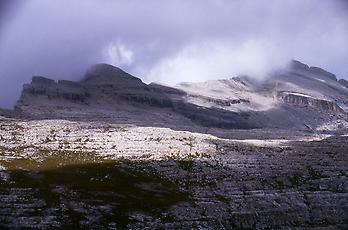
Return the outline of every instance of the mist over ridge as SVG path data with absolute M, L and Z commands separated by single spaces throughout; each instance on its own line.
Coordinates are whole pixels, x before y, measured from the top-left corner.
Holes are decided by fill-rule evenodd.
M 271 71 L 286 66 L 291 59 L 298 59 L 308 64 L 322 67 L 342 78 L 347 77 L 348 73 L 346 62 L 348 55 L 348 23 L 345 2 L 341 1 L 288 0 L 284 1 L 241 1 L 209 0 L 203 4 L 196 0 L 187 1 L 179 0 L 164 2 L 151 0 L 144 3 L 136 0 L 100 1 L 70 1 L 66 0 L 38 1 L 15 1 L 12 7 L 0 5 L 2 10 L 8 12 L 0 26 L 0 107 L 11 107 L 18 98 L 23 83 L 28 83 L 33 75 L 40 75 L 55 79 L 79 80 L 91 65 L 102 62 L 117 66 L 147 82 L 154 81 L 172 85 L 182 81 L 202 81 L 212 79 L 231 77 L 240 74 L 248 74 L 255 78 L 263 78 Z

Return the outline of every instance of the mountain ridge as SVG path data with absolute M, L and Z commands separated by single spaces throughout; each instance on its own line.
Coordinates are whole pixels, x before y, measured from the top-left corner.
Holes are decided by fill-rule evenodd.
M 149 124 L 155 120 L 160 123 L 177 123 L 183 120 L 185 125 L 190 125 L 194 124 L 205 127 L 233 128 L 244 129 L 269 127 L 278 128 L 285 128 L 292 127 L 299 129 L 310 126 L 317 127 L 329 121 L 333 117 L 346 121 L 348 102 L 348 88 L 344 87 L 337 79 L 335 75 L 317 67 L 311 67 L 298 61 L 293 61 L 288 69 L 281 70 L 273 74 L 261 83 L 257 83 L 245 76 L 198 83 L 181 83 L 173 87 L 169 87 L 154 83 L 148 84 L 143 83 L 140 78 L 135 77 L 116 67 L 106 64 L 98 64 L 91 67 L 81 81 L 77 82 L 62 80 L 56 81 L 42 77 L 33 77 L 32 82 L 23 86 L 22 94 L 15 107 L 15 111 L 23 117 L 41 118 L 108 119 L 118 121 L 123 113 L 123 122 L 129 122 L 147 120 L 147 116 L 153 116 Z

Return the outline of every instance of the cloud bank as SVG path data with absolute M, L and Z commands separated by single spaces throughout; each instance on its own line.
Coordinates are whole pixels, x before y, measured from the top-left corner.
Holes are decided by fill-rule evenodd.
M 298 59 L 309 64 L 323 67 L 341 77 L 348 76 L 348 24 L 347 5 L 344 0 L 321 1 L 313 0 L 208 0 L 203 2 L 198 0 L 174 0 L 168 1 L 150 0 L 146 1 L 136 0 L 25 0 L 18 3 L 0 25 L 0 106 L 11 107 L 18 98 L 22 84 L 30 81 L 32 75 L 43 75 L 51 78 L 78 80 L 89 66 L 95 63 L 104 62 L 118 66 L 148 82 L 155 81 L 167 84 L 173 84 L 183 81 L 199 81 L 230 77 L 240 74 L 247 74 L 260 79 L 271 71 L 284 66 L 292 59 Z

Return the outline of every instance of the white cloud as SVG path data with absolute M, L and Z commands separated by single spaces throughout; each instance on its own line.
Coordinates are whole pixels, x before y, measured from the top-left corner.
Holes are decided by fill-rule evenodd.
M 265 77 L 272 71 L 286 66 L 291 58 L 285 53 L 276 53 L 280 50 L 270 42 L 260 39 L 255 40 L 249 40 L 239 43 L 232 41 L 224 41 L 218 40 L 193 44 L 184 48 L 174 55 L 166 58 L 162 59 L 151 68 L 147 75 L 149 80 L 162 82 L 173 85 L 178 82 L 187 81 L 201 81 L 220 78 L 227 78 L 236 76 L 242 74 L 246 74 L 252 77 L 260 79 Z
M 130 66 L 133 63 L 134 59 L 134 55 L 133 51 L 124 44 L 119 41 L 117 42 L 112 43 L 104 50 L 105 62 L 106 62 L 115 66 L 117 66 L 123 68 Z

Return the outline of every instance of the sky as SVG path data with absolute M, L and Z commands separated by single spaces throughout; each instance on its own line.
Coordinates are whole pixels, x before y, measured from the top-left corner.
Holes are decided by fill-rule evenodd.
M 107 63 L 117 66 L 147 82 L 155 82 L 171 85 L 184 81 L 203 81 L 213 79 L 229 78 L 241 74 L 246 74 L 259 79 L 265 78 L 272 71 L 286 66 L 291 59 L 296 59 L 313 66 L 320 66 L 342 78 L 348 79 L 348 5 L 347 0 L 166 0 L 0 0 L 0 107 L 11 108 L 18 98 L 24 83 L 29 83 L 33 75 L 45 76 L 54 79 L 80 80 L 88 68 L 95 63 Z

